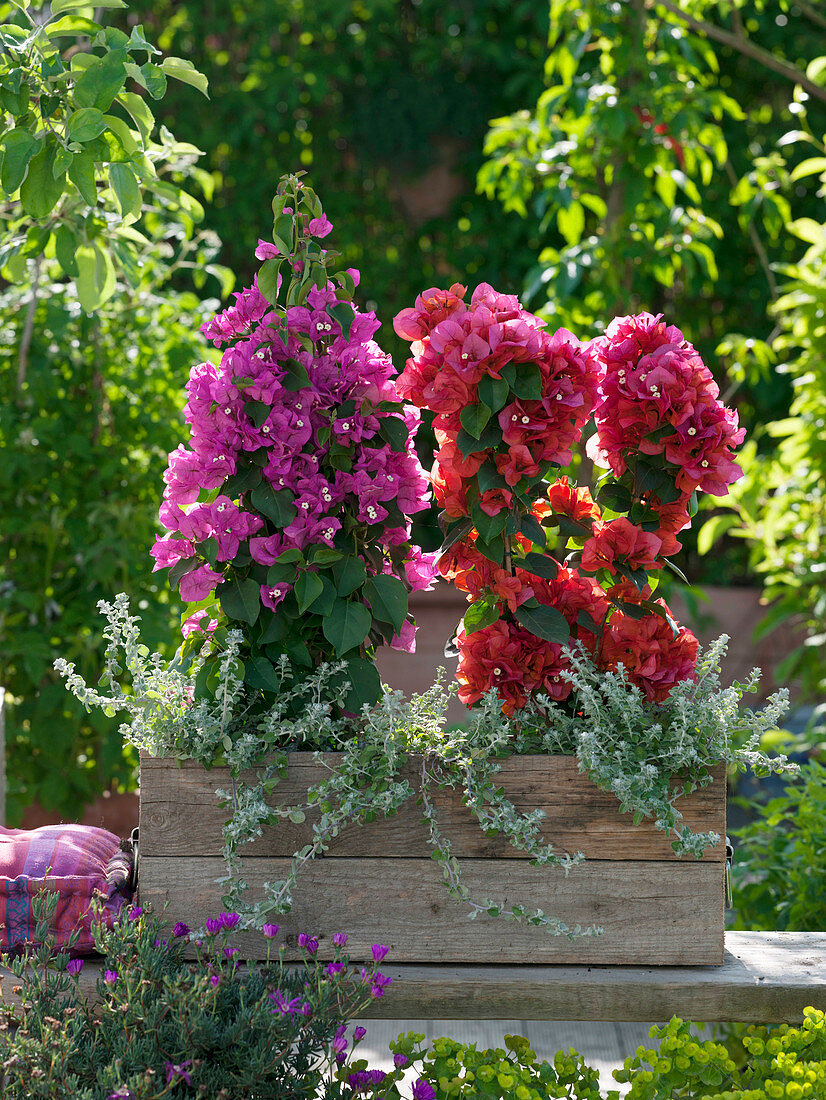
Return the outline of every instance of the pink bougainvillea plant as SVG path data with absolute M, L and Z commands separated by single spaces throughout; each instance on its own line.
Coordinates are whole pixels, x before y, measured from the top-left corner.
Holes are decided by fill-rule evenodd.
M 585 345 L 564 328 L 552 333 L 515 298 L 481 284 L 467 301 L 464 286 L 427 290 L 393 321 L 397 334 L 412 343 L 412 355 L 395 384 L 401 397 L 433 412 L 438 447 L 431 477 L 447 538 L 438 561 L 439 572 L 468 594 L 470 606 L 457 633 L 459 696 L 470 705 L 495 688 L 508 714 L 522 707 L 534 692 L 562 702 L 573 690 L 566 673 L 570 643 L 583 645 L 599 668 L 615 669 L 621 664 L 650 701 L 663 701 L 678 681 L 693 678 L 698 642 L 689 630 L 677 624 L 664 601 L 653 597 L 659 572 L 680 547 L 677 534 L 691 523 L 699 491 L 721 496 L 741 472 L 731 455 L 744 436 L 734 412 L 721 404 L 713 376 L 679 329 L 648 313 L 612 320 L 604 335 Z M 562 474 L 592 417 L 596 428 L 586 447 L 594 463 L 607 469 L 595 495 Z
M 160 518 L 167 532 L 153 547 L 156 569 L 167 568 L 188 608 L 182 630 L 197 646 L 209 630 L 217 638 L 233 625 L 244 632 L 244 681 L 253 692 L 278 693 L 279 681 L 274 666 L 284 655 L 292 666 L 309 670 L 322 663 L 345 660 L 351 709 L 377 700 L 381 686 L 372 656 L 381 643 L 411 651 L 416 630 L 408 610 L 408 592 L 429 587 L 434 575 L 433 558 L 411 543 L 410 515 L 429 506 L 429 486 L 412 447 L 420 416 L 415 406 L 400 403 L 391 360 L 372 339 L 379 325 L 374 313 L 357 312 L 351 302 L 359 274 L 352 269 L 327 276 L 334 255 L 319 243 L 332 229 L 314 192 L 295 175 L 282 180 L 275 199 L 273 243 L 260 241 L 255 255 L 264 262 L 252 287 L 237 294 L 235 304 L 205 325 L 204 332 L 223 353 L 220 364 L 202 363 L 191 370 L 185 413 L 192 439 L 170 454 Z M 217 656 L 203 668 L 204 683 L 215 677 Z

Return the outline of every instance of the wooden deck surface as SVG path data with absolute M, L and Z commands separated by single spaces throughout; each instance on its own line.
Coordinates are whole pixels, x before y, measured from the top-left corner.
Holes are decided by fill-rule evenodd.
M 381 970 L 395 979 L 384 997 L 373 1001 L 365 1017 L 403 1021 L 398 1030 L 405 1030 L 404 1021 L 432 1020 L 609 1021 L 665 1021 L 675 1014 L 691 1020 L 772 1023 L 801 1021 L 804 1007 L 826 1005 L 826 933 L 727 932 L 725 960 L 723 967 L 493 966 L 393 965 L 389 956 Z M 78 980 L 88 996 L 95 998 L 100 964 L 87 961 Z M 13 976 L 0 968 L 4 994 L 14 1004 Z

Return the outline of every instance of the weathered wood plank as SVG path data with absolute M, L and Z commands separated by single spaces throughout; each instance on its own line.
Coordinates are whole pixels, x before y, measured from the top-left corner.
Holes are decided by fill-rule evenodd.
M 389 957 L 381 970 L 395 979 L 384 997 L 376 1000 L 361 1014 L 366 1018 L 415 1019 L 475 1019 L 665 1021 L 675 1014 L 691 1020 L 769 1024 L 801 1022 L 806 1006 L 822 1007 L 826 998 L 826 933 L 727 932 L 722 967 L 491 966 L 392 965 Z
M 501 783 L 520 810 L 542 809 L 546 815 L 543 833 L 558 852 L 582 851 L 586 857 L 607 860 L 676 860 L 668 839 L 648 820 L 635 827 L 630 814 L 620 814 L 615 796 L 598 788 L 578 771 L 575 757 L 521 756 L 502 760 Z M 221 830 L 226 814 L 215 798 L 215 789 L 230 789 L 231 781 L 227 768 L 207 770 L 192 762 L 177 763 L 144 756 L 141 761 L 141 852 L 147 856 L 218 856 L 221 851 Z M 417 857 L 431 854 L 420 808 L 410 803 L 391 818 L 378 820 L 367 827 L 350 826 L 333 843 L 327 858 L 361 856 L 379 852 L 384 856 Z M 526 854 L 511 847 L 502 836 L 486 837 L 456 792 L 439 792 L 436 802 L 440 824 L 459 858 L 528 859 Z M 678 802 L 686 824 L 694 830 L 725 832 L 725 769 L 722 765 L 714 770 L 715 783 Z M 282 805 L 302 802 L 306 788 L 324 779 L 338 754 L 324 754 L 324 763 L 316 763 L 311 752 L 291 755 L 289 774 L 278 786 L 276 796 Z M 312 818 L 301 827 L 285 822 L 265 830 L 262 838 L 244 849 L 244 854 L 261 858 L 289 857 L 309 841 Z M 704 859 L 716 863 L 725 859 L 722 840 Z
M 401 1032 L 409 1022 L 423 1019 L 664 1021 L 675 1014 L 698 1021 L 770 1023 L 799 1023 L 805 1006 L 822 1006 L 826 997 L 826 933 L 728 932 L 725 937 L 725 955 L 722 967 L 496 966 L 398 965 L 389 956 L 381 970 L 394 978 L 384 997 L 372 1001 L 361 1015 L 368 1019 L 399 1019 Z M 81 992 L 93 1004 L 99 999 L 96 984 L 102 965 L 99 961 L 86 961 L 79 979 Z M 17 982 L 10 970 L 0 967 L 4 1001 L 18 1007 L 21 999 L 12 991 Z
M 319 936 L 321 957 L 332 957 L 331 935 L 345 930 L 353 957 L 368 958 L 372 942 L 386 943 L 397 962 L 583 963 L 588 964 L 721 964 L 723 956 L 723 865 L 714 863 L 649 861 L 587 861 L 565 877 L 558 867 L 534 867 L 523 861 L 463 860 L 463 879 L 473 896 L 542 909 L 571 925 L 597 923 L 605 927 L 605 935 L 583 939 L 551 936 L 539 928 L 508 924 L 486 914 L 469 923 L 466 907 L 446 894 L 437 865 L 431 860 L 337 858 L 314 860 L 301 873 L 291 914 L 277 918 L 293 958 L 299 931 Z M 158 858 L 142 853 L 140 863 L 140 901 L 160 911 L 168 901 L 167 918 L 201 926 L 221 909 L 221 888 L 214 883 L 224 872 L 222 860 L 211 858 Z M 256 884 L 283 879 L 289 866 L 286 859 L 247 859 L 243 873 L 255 898 Z M 239 945 L 249 958 L 263 951 L 263 938 L 251 932 L 239 937 Z

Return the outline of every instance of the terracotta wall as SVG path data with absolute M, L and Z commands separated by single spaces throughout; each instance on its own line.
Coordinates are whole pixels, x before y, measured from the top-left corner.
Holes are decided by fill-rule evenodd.
M 724 669 L 724 683 L 744 678 L 755 664 L 764 670 L 761 697 L 765 697 L 778 686 L 772 676 L 773 667 L 802 639 L 789 629 L 782 627 L 757 643 L 752 642 L 752 633 L 763 614 L 758 589 L 710 587 L 704 589 L 707 600 L 698 605 L 698 615 L 694 618 L 674 600 L 674 611 L 680 620 L 691 626 L 704 644 L 725 632 L 732 638 Z M 446 641 L 451 638 L 466 606 L 464 596 L 446 585 L 440 585 L 434 592 L 417 594 L 410 602 L 419 625 L 416 654 L 409 654 L 387 650 L 380 655 L 379 666 L 384 682 L 408 693 L 425 691 L 432 682 L 435 671 L 441 664 L 452 679 L 457 661 L 445 659 L 443 651 Z M 107 828 L 121 836 L 127 836 L 138 822 L 137 795 L 107 794 L 81 812 L 80 822 Z M 59 820 L 55 814 L 32 806 L 24 818 L 24 827 L 29 828 Z M 466 710 L 455 698 L 448 712 L 449 722 L 461 722 Z

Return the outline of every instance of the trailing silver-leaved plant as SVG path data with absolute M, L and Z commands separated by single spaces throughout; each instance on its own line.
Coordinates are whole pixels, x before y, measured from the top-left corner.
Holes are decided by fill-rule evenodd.
M 537 865 L 558 865 L 566 873 L 583 859 L 582 854 L 557 854 L 541 835 L 544 811 L 519 812 L 497 783 L 501 757 L 515 753 L 575 754 L 580 767 L 597 785 L 616 794 L 621 809 L 672 834 L 675 852 L 698 857 L 720 838 L 714 833 L 692 833 L 682 822 L 676 800 L 712 780 L 711 769 L 719 762 L 771 772 L 793 768 L 783 757 L 771 759 L 758 749 L 761 733 L 775 727 L 787 704 L 786 692 L 777 692 L 759 713 L 739 707 L 743 694 L 757 689 L 756 669 L 744 684 L 720 687 L 720 664 L 728 640 L 723 637 L 698 658 L 696 681 L 680 682 L 665 702 L 652 705 L 620 668 L 615 674 L 597 670 L 585 652 L 571 652 L 569 677 L 577 695 L 576 718 L 547 698 L 537 697 L 514 718 L 505 717 L 495 691 L 482 698 L 462 729 L 446 727 L 446 713 L 451 691 L 444 687 L 442 670 L 430 690 L 409 699 L 386 688 L 378 704 L 352 720 L 337 716 L 348 689 L 338 664 L 319 666 L 310 677 L 297 681 L 285 657 L 274 668 L 282 688 L 269 710 L 252 710 L 239 657 L 240 634 L 231 631 L 219 647 L 208 634 L 195 657 L 167 662 L 141 644 L 137 617 L 130 615 L 126 596 L 98 605 L 108 621 L 104 692 L 89 687 L 68 661 L 54 664 L 73 693 L 86 707 L 99 706 L 109 715 L 124 710 L 131 718 L 120 730 L 133 745 L 153 755 L 229 766 L 232 787 L 215 792 L 228 812 L 223 834 L 226 867 L 224 903 L 243 916 L 245 927 L 260 927 L 271 914 L 288 911 L 302 867 L 326 851 L 345 826 L 395 814 L 407 801 L 419 799 L 432 850 L 449 894 L 466 904 L 469 918 L 484 913 L 541 927 L 550 934 L 574 936 L 600 934 L 598 926 L 572 927 L 540 910 L 472 896 L 438 820 L 436 791 L 454 789 L 486 833 L 501 833 Z M 285 879 L 265 885 L 263 900 L 249 903 L 240 860 L 241 849 L 281 817 L 300 825 L 310 820 L 309 840 L 294 856 Z M 287 769 L 288 752 L 313 749 L 330 775 L 310 788 L 303 803 L 285 806 L 272 798 Z M 199 692 L 199 675 L 215 645 L 219 650 L 218 682 Z M 131 676 L 131 691 L 124 691 L 117 678 L 126 670 Z M 340 753 L 334 769 L 323 753 Z

